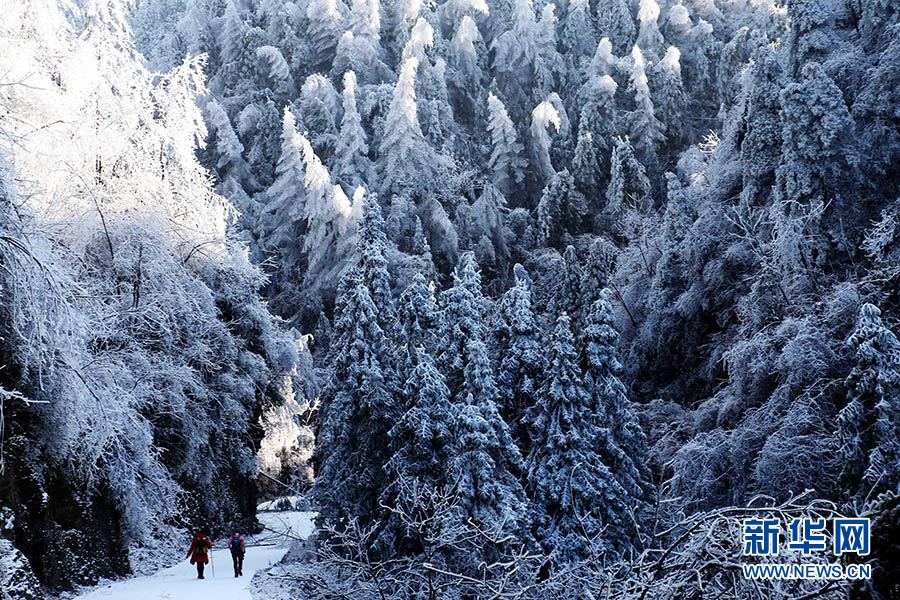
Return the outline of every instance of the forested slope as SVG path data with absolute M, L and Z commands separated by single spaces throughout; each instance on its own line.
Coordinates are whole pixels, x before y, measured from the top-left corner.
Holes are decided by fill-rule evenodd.
M 63 165 L 34 198 L 15 180 L 7 196 L 28 198 L 16 219 L 43 225 L 29 240 L 65 267 L 53 294 L 20 294 L 24 308 L 52 321 L 76 365 L 99 364 L 104 392 L 129 399 L 122 414 L 158 440 L 172 425 L 148 407 L 189 401 L 198 425 L 240 431 L 288 389 L 284 379 L 298 363 L 297 343 L 278 332 L 265 307 L 310 338 L 317 377 L 294 377 L 295 401 L 313 400 L 316 440 L 314 497 L 320 508 L 320 561 L 298 567 L 294 595 L 402 598 L 507 595 L 555 597 L 610 593 L 618 597 L 848 595 L 851 587 L 795 582 L 760 588 L 732 576 L 725 546 L 701 541 L 735 534 L 729 523 L 759 493 L 790 516 L 815 497 L 836 512 L 872 515 L 884 537 L 873 557 L 877 575 L 860 596 L 889 595 L 900 470 L 900 343 L 897 338 L 900 5 L 894 0 L 446 0 L 145 0 L 48 4 L 56 25 L 31 10 L 14 13 L 9 56 L 25 55 L 53 95 L 15 84 L 1 90 L 17 110 L 45 116 L 5 127 L 33 145 L 26 153 L 12 136 L 8 153 L 19 173 L 42 172 L 41 151 L 52 148 Z M 160 452 L 128 451 L 129 476 L 79 480 L 141 485 L 147 469 L 163 469 L 172 484 L 191 491 L 224 468 L 239 483 L 252 445 L 199 447 L 177 435 L 179 456 L 202 457 L 183 474 Z M 54 353 L 12 360 L 4 390 L 47 390 L 39 365 L 53 364 L 66 390 L 96 389 L 59 364 L 58 343 L 24 344 L 22 324 L 4 343 Z M 265 452 L 275 470 L 300 455 L 292 419 L 298 409 L 287 397 L 289 409 L 269 411 L 289 450 Z M 74 53 L 99 74 L 70 81 L 58 56 Z M 28 419 L 47 420 L 66 403 L 29 406 L 10 392 Z M 120 373 L 167 374 L 147 388 Z M 45 317 L 74 303 L 75 321 Z M 66 46 L 59 54 L 43 53 L 34 39 Z M 149 312 L 154 289 L 169 321 Z M 3 256 L 31 265 L 13 243 Z M 115 461 L 104 456 L 100 473 L 117 474 Z M 24 281 L 43 286 L 40 269 Z M 64 467 L 99 464 L 79 457 Z
M 149 72 L 134 47 L 122 8 L 115 4 L 41 1 L 4 4 L 0 18 L 0 315 L 0 534 L 24 553 L 41 582 L 55 589 L 157 566 L 183 551 L 183 527 L 234 522 L 250 526 L 255 520 L 257 453 L 264 432 L 258 421 L 263 412 L 295 401 L 292 390 L 300 359 L 300 340 L 285 332 L 257 295 L 265 279 L 227 232 L 234 213 L 227 200 L 216 194 L 194 152 L 206 131 L 194 98 L 203 93 L 202 58 L 191 59 L 163 76 Z M 23 576 L 6 561 L 2 594 L 15 593 Z M 4 559 L 15 560 L 14 550 L 4 541 Z
M 487 584 L 535 551 L 550 592 L 557 574 L 591 561 L 631 556 L 664 541 L 650 535 L 690 513 L 744 505 L 757 493 L 790 502 L 805 489 L 843 510 L 879 512 L 900 483 L 897 392 L 900 345 L 891 330 L 897 315 L 898 4 L 891 0 L 736 0 L 450 1 L 304 0 L 293 2 L 223 0 L 219 2 L 144 1 L 135 17 L 136 34 L 147 57 L 160 66 L 206 52 L 211 96 L 204 109 L 212 138 L 202 159 L 241 212 L 240 222 L 255 258 L 271 276 L 267 291 L 273 310 L 314 336 L 314 352 L 323 382 L 318 415 L 316 492 L 328 549 L 364 564 L 409 560 L 410 576 L 385 581 L 353 580 L 350 586 L 407 596 L 457 576 Z M 434 570 L 412 567 L 424 554 Z

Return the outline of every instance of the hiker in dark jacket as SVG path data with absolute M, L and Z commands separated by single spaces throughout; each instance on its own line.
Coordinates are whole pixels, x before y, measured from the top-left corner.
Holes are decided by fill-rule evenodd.
M 235 531 L 232 536 L 229 537 L 229 548 L 232 555 L 235 577 L 243 576 L 242 569 L 246 549 L 245 538 L 239 532 Z
M 198 579 L 204 579 L 204 572 L 205 566 L 209 561 L 209 552 L 213 545 L 208 535 L 205 530 L 200 530 L 194 537 L 187 554 L 190 559 L 191 564 L 195 564 L 197 568 Z

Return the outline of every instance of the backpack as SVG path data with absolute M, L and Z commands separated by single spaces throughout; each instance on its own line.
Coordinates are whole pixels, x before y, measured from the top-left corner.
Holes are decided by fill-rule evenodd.
M 204 556 L 207 554 L 208 550 L 206 543 L 206 537 L 201 537 L 196 541 L 195 546 L 194 554 L 200 556 Z
M 242 550 L 240 537 L 236 537 L 232 536 L 230 543 L 230 550 L 233 552 L 241 552 Z

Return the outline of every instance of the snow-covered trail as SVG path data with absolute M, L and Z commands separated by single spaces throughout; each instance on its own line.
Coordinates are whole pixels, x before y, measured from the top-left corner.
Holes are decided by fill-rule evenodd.
M 218 542 L 212 553 L 212 561 L 215 567 L 215 577 L 211 566 L 207 565 L 204 581 L 197 579 L 196 568 L 185 559 L 174 566 L 151 575 L 136 577 L 109 583 L 78 596 L 76 600 L 192 600 L 199 597 L 210 598 L 217 600 L 251 600 L 250 583 L 255 573 L 274 564 L 284 556 L 293 538 L 306 538 L 312 533 L 314 512 L 287 512 L 259 513 L 259 519 L 267 528 L 255 538 L 249 539 L 243 568 L 244 576 L 234 578 L 230 551 L 221 547 L 222 541 Z M 255 540 L 276 545 L 252 546 Z

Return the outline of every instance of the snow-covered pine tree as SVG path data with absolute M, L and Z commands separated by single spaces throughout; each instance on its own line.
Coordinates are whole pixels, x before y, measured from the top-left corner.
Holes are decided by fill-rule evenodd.
M 268 64 L 268 77 L 274 84 L 274 90 L 279 97 L 286 98 L 291 98 L 295 92 L 295 83 L 289 65 L 282 54 L 280 49 L 269 45 L 265 45 L 256 48 L 256 57 Z
M 556 49 L 554 5 L 546 4 L 538 20 L 531 0 L 515 0 L 511 27 L 493 40 L 492 48 L 495 52 L 493 66 L 504 99 L 515 119 L 523 117 L 536 100 L 544 98 L 556 88 L 555 84 L 557 72 L 561 69 L 563 62 Z
M 799 76 L 804 65 L 812 61 L 820 62 L 824 60 L 834 46 L 838 35 L 835 29 L 835 5 L 831 2 L 820 0 L 792 0 L 786 4 L 792 25 L 788 42 L 788 68 L 793 77 Z
M 242 60 L 245 49 L 243 45 L 243 37 L 248 27 L 238 11 L 235 0 L 229 0 L 226 5 L 222 21 L 222 25 L 219 37 L 219 56 L 223 65 Z
M 452 466 L 453 477 L 457 487 L 458 517 L 462 522 L 470 522 L 496 540 L 508 539 L 499 545 L 520 544 L 527 539 L 526 528 L 529 521 L 526 509 L 526 497 L 518 477 L 522 469 L 522 457 L 497 407 L 498 393 L 486 347 L 481 339 L 474 337 L 465 342 L 464 377 L 461 393 L 455 400 L 458 412 L 457 431 L 458 436 Z M 486 540 L 481 543 L 481 551 L 477 556 L 467 556 L 467 571 L 477 570 L 482 561 L 490 562 L 500 549 L 497 544 Z
M 592 242 L 587 252 L 582 270 L 582 278 L 579 296 L 581 304 L 581 322 L 586 324 L 594 303 L 600 298 L 601 293 L 608 285 L 617 249 L 610 241 L 602 237 L 597 237 Z
M 339 185 L 334 185 L 326 168 L 315 153 L 309 141 L 302 135 L 297 134 L 298 142 L 305 165 L 304 183 L 305 197 L 303 212 L 306 227 L 302 245 L 308 263 L 304 277 L 304 293 L 308 296 L 307 311 L 314 310 L 309 316 L 314 317 L 321 310 L 315 299 L 331 296 L 346 266 L 345 261 L 348 254 L 352 251 L 354 238 L 352 234 L 358 219 L 358 213 L 351 204 L 350 200 Z
M 800 290 L 816 287 L 819 271 L 827 260 L 826 253 L 829 239 L 846 249 L 852 242 L 845 238 L 845 226 L 858 218 L 852 199 L 856 192 L 854 184 L 858 166 L 858 157 L 853 136 L 854 124 L 841 91 L 818 63 L 811 63 L 803 68 L 803 80 L 786 86 L 781 97 L 783 131 L 781 157 L 776 171 L 775 202 L 772 207 L 774 226 L 773 249 L 785 288 Z
M 658 57 L 662 49 L 664 42 L 663 37 L 659 29 L 658 20 L 660 13 L 660 8 L 656 0 L 640 0 L 638 15 L 638 19 L 640 23 L 637 39 L 635 45 L 653 57 Z
M 380 2 L 376 0 L 352 0 L 350 4 L 350 11 L 347 22 L 349 29 L 355 37 L 367 39 L 376 42 L 380 39 L 381 20 L 380 7 Z
M 601 190 L 606 180 L 606 173 L 595 151 L 595 146 L 591 132 L 587 132 L 579 135 L 572 163 L 573 175 L 577 189 L 586 199 L 586 205 L 594 208 L 598 207 L 601 196 Z
M 586 213 L 587 207 L 585 199 L 576 186 L 574 177 L 569 173 L 568 169 L 564 169 L 554 175 L 550 182 L 544 190 L 537 208 L 537 222 L 540 238 L 544 246 L 558 247 L 568 244 L 572 237 L 580 232 Z
M 275 175 L 275 168 L 280 156 L 282 124 L 282 118 L 272 99 L 260 102 L 257 106 L 259 116 L 256 121 L 254 137 L 248 155 L 249 164 L 260 185 L 267 187 L 273 183 Z
M 603 212 L 607 215 L 614 217 L 627 207 L 645 211 L 652 207 L 653 202 L 651 186 L 644 167 L 637 158 L 628 137 L 621 137 L 616 140 L 611 159 L 609 184 L 606 194 L 606 205 Z
M 575 246 L 567 245 L 563 252 L 563 263 L 561 271 L 558 275 L 548 311 L 552 318 L 565 314 L 570 315 L 570 322 L 576 330 L 580 329 L 579 317 L 582 307 L 582 300 L 580 295 L 583 276 L 581 264 Z
M 693 25 L 691 18 L 691 13 L 689 8 L 683 4 L 683 0 L 677 0 L 669 7 L 663 28 L 664 34 L 664 38 L 673 45 L 680 48 L 688 38 L 691 29 Z
M 338 119 L 341 109 L 341 102 L 340 97 L 330 79 L 317 73 L 309 76 L 305 79 L 301 87 L 298 105 L 298 113 L 302 116 L 303 124 L 308 131 L 303 135 L 308 138 L 318 155 L 328 158 L 333 154 L 338 141 Z
M 578 131 L 579 137 L 590 134 L 594 149 L 601 158 L 601 164 L 606 167 L 618 126 L 618 118 L 614 97 L 618 86 L 609 74 L 596 75 L 592 74 L 579 91 L 579 98 L 582 103 L 579 115 Z
M 457 215 L 458 227 L 461 235 L 467 238 L 474 249 L 479 266 L 493 278 L 506 272 L 508 266 L 509 252 L 507 241 L 509 234 L 503 222 L 503 213 L 506 202 L 504 197 L 492 183 L 486 183 L 482 192 L 471 206 L 460 206 Z
M 485 317 L 488 313 L 490 301 L 482 295 L 480 270 L 472 252 L 465 252 L 460 256 L 458 264 L 453 274 L 453 285 L 442 292 L 440 301 L 444 314 L 444 330 L 441 334 L 442 351 L 438 357 L 438 363 L 455 398 L 462 393 L 468 341 L 486 339 Z
M 545 375 L 545 360 L 540 329 L 532 305 L 531 283 L 521 265 L 517 265 L 515 284 L 503 295 L 498 304 L 499 317 L 505 330 L 503 334 L 505 345 L 498 368 L 499 406 L 501 415 L 508 424 L 514 439 L 524 454 L 530 452 L 530 433 L 525 416 L 527 411 L 538 402 L 538 392 Z
M 561 125 L 560 115 L 552 103 L 548 101 L 543 101 L 534 108 L 531 115 L 530 136 L 530 143 L 531 165 L 534 171 L 534 178 L 537 185 L 541 187 L 552 179 L 555 172 L 550 156 L 550 150 L 552 143 L 549 131 L 551 126 L 559 133 Z
M 740 146 L 743 175 L 742 204 L 747 207 L 757 207 L 762 205 L 770 198 L 775 180 L 775 170 L 778 163 L 783 142 L 783 126 L 781 120 L 780 94 L 786 83 L 781 64 L 777 56 L 768 48 L 758 50 L 749 69 L 749 88 L 746 92 L 746 113 L 745 132 Z
M 431 147 L 439 149 L 447 154 L 452 153 L 456 141 L 457 131 L 457 125 L 454 119 L 446 77 L 447 64 L 443 58 L 438 58 L 431 64 L 423 63 L 417 83 L 418 93 L 418 112 L 425 137 Z
M 681 53 L 675 46 L 669 46 L 663 57 L 653 68 L 649 82 L 655 102 L 659 108 L 657 112 L 665 133 L 667 155 L 684 146 L 684 140 L 686 133 L 684 125 L 686 114 L 686 100 L 681 75 L 680 59 Z
M 306 269 L 307 261 L 302 242 L 307 230 L 305 183 L 305 168 L 300 139 L 293 114 L 289 107 L 285 107 L 282 122 L 281 149 L 275 171 L 275 180 L 266 192 L 265 201 L 258 223 L 260 246 L 264 254 L 273 254 L 278 257 L 278 267 L 274 277 L 282 291 L 281 298 L 276 298 L 274 303 L 279 311 L 289 307 L 293 311 L 297 311 L 300 294 L 295 293 L 286 285 L 280 283 L 301 279 Z
M 413 364 L 414 354 L 419 348 L 431 352 L 436 346 L 437 337 L 443 326 L 441 313 L 437 305 L 434 294 L 425 277 L 422 273 L 416 273 L 411 282 L 401 294 L 398 303 L 398 314 L 400 335 L 399 339 L 405 347 L 407 355 L 407 367 Z
M 642 543 L 641 536 L 647 534 L 641 530 L 653 490 L 647 458 L 648 452 L 644 433 L 629 400 L 626 387 L 621 379 L 622 367 L 618 359 L 618 337 L 611 302 L 612 292 L 606 288 L 594 303 L 582 336 L 584 368 L 584 384 L 591 399 L 589 411 L 598 435 L 596 446 L 617 485 L 610 490 L 623 494 L 608 502 L 607 539 L 620 550 L 626 551 Z
M 216 138 L 216 150 L 219 157 L 216 166 L 220 171 L 220 175 L 223 180 L 229 177 L 251 189 L 255 186 L 249 167 L 243 156 L 243 146 L 233 129 L 227 114 L 220 104 L 214 100 L 206 106 L 207 121 Z
M 365 197 L 362 207 L 362 219 L 359 225 L 357 251 L 363 283 L 368 288 L 374 304 L 380 327 L 390 338 L 394 340 L 398 325 L 395 304 L 391 290 L 391 280 L 386 257 L 388 242 L 385 232 L 385 224 L 381 207 L 373 193 Z
M 595 5 L 595 13 L 598 25 L 599 36 L 608 38 L 616 54 L 621 55 L 629 51 L 635 43 L 636 30 L 628 0 L 598 0 Z
M 334 58 L 336 46 L 345 28 L 347 7 L 336 0 L 311 0 L 307 5 L 306 15 L 309 23 L 308 36 L 312 65 L 315 69 L 321 72 L 327 72 L 331 62 Z
M 549 354 L 548 376 L 541 390 L 541 400 L 531 409 L 529 418 L 532 434 L 531 450 L 526 463 L 529 494 L 535 507 L 537 538 L 556 569 L 561 569 L 571 563 L 588 559 L 598 560 L 612 545 L 613 515 L 624 514 L 623 498 L 625 494 L 598 452 L 598 443 L 603 437 L 590 393 L 583 383 L 569 317 L 563 314 L 557 319 Z
M 632 69 L 630 77 L 630 87 L 634 95 L 635 108 L 629 116 L 629 136 L 634 142 L 637 155 L 643 165 L 652 172 L 660 163 L 658 154 L 660 146 L 665 142 L 665 125 L 656 117 L 654 104 L 651 98 L 648 80 L 645 70 L 645 61 L 640 47 L 634 46 L 632 50 Z
M 527 162 L 524 157 L 524 147 L 519 141 L 515 127 L 509 116 L 503 103 L 492 93 L 488 93 L 488 121 L 487 128 L 491 136 L 492 149 L 489 161 L 489 166 L 492 170 L 494 183 L 504 194 L 511 195 L 519 189 L 524 181 L 524 170 L 527 166 Z
M 469 124 L 475 124 L 476 120 L 483 123 L 484 109 L 482 105 L 483 91 L 483 72 L 482 65 L 485 60 L 486 50 L 483 39 L 474 19 L 470 15 L 466 15 L 459 21 L 450 44 L 451 55 L 450 60 L 451 71 L 448 75 L 448 84 L 452 91 L 454 114 L 456 120 Z
M 418 118 L 416 101 L 415 80 L 419 62 L 418 58 L 412 57 L 403 61 L 385 122 L 385 134 L 380 146 L 382 170 L 382 193 L 402 192 L 415 193 L 433 186 L 438 164 L 438 157 L 432 148 L 425 139 Z
M 332 172 L 336 180 L 348 187 L 354 187 L 365 184 L 370 181 L 372 176 L 371 172 L 372 166 L 368 156 L 369 150 L 366 133 L 363 127 L 360 115 L 357 109 L 356 90 L 357 85 L 356 74 L 352 71 L 348 71 L 343 77 L 342 105 L 343 111 L 338 142 L 333 160 Z
M 452 495 L 455 485 L 449 465 L 453 463 L 458 440 L 459 406 L 450 401 L 450 393 L 441 374 L 427 350 L 419 346 L 411 350 L 411 371 L 402 391 L 405 402 L 402 414 L 388 432 L 392 454 L 385 469 L 389 482 L 382 493 L 381 504 L 402 509 L 414 508 L 424 519 L 437 521 L 429 531 L 417 530 L 392 513 L 384 525 L 385 530 L 380 536 L 382 543 L 390 549 L 388 556 L 394 558 L 422 553 L 430 544 L 435 544 L 446 515 L 428 514 L 430 507 L 425 502 Z
M 592 56 L 596 48 L 598 40 L 594 25 L 593 17 L 590 12 L 590 3 L 586 0 L 574 0 L 569 3 L 565 18 L 563 22 L 560 40 L 565 52 L 566 58 L 573 67 L 578 68 L 584 58 Z
M 394 379 L 385 364 L 389 341 L 378 324 L 377 310 L 358 270 L 352 268 L 341 280 L 335 307 L 334 338 L 331 347 L 332 371 L 321 395 L 318 441 L 318 468 L 313 492 L 322 522 L 339 530 L 348 527 L 352 519 L 365 526 L 384 521 L 384 511 L 378 504 L 389 482 L 385 467 L 390 459 L 389 433 L 402 413 L 388 382 Z
M 854 354 L 854 367 L 846 381 L 849 400 L 837 415 L 837 429 L 834 436 L 835 448 L 834 458 L 839 476 L 840 491 L 848 499 L 859 502 L 884 490 L 894 489 L 900 482 L 900 407 L 897 400 L 900 387 L 900 342 L 892 331 L 882 322 L 880 309 L 866 302 L 860 309 L 857 323 L 847 342 L 849 348 Z

